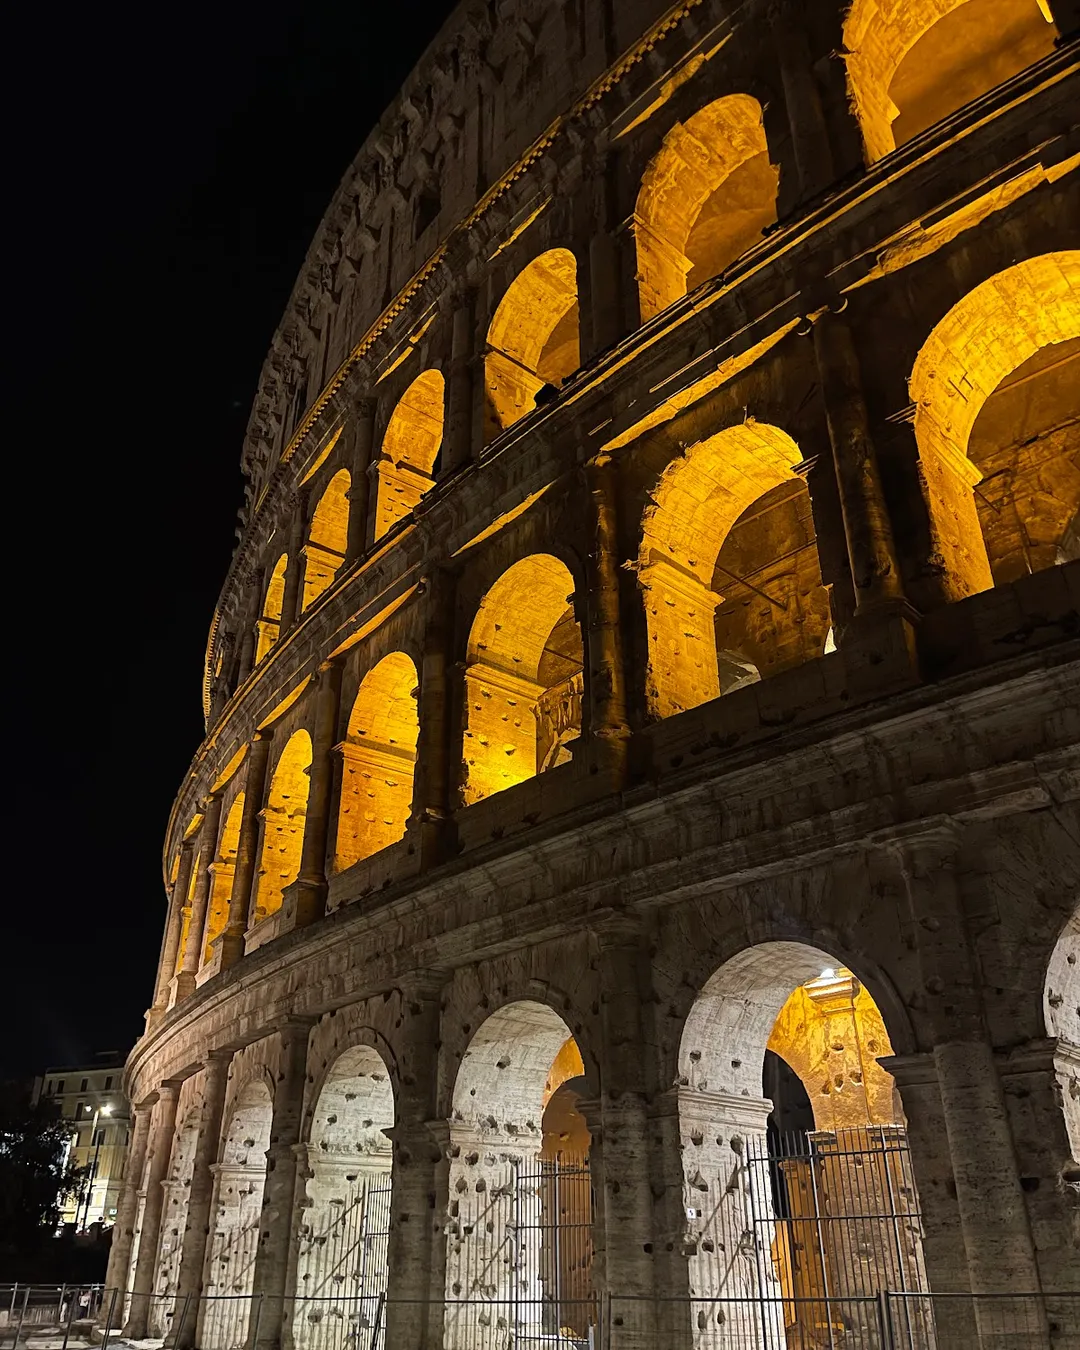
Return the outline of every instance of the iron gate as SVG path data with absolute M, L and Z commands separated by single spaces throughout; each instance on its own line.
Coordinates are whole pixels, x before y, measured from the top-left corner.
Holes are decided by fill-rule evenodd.
M 852 1338 L 857 1344 L 868 1329 L 853 1325 L 861 1316 L 874 1317 L 873 1307 L 859 1302 L 887 1290 L 903 1294 L 895 1336 L 903 1350 L 933 1350 L 933 1320 L 929 1301 L 918 1297 L 929 1292 L 922 1252 L 922 1223 L 906 1134 L 899 1125 L 761 1137 L 747 1141 L 748 1195 L 756 1248 L 771 1257 L 774 1293 L 780 1293 L 787 1341 L 795 1334 L 836 1349 Z
M 302 1350 L 381 1350 L 384 1344 L 391 1190 L 388 1174 L 349 1176 L 342 1195 L 328 1201 L 322 1222 L 302 1234 L 298 1260 L 299 1276 L 294 1322 L 294 1341 Z

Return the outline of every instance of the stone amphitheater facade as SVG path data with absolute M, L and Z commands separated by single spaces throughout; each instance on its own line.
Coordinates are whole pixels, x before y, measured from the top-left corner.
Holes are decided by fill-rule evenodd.
M 767 1053 L 777 1052 L 803 1084 L 817 1125 L 902 1129 L 917 1188 L 925 1279 L 933 1291 L 1044 1292 L 1035 1345 L 1077 1334 L 1063 1294 L 1080 1289 L 1080 883 L 1078 595 L 1080 591 L 1080 154 L 1076 0 L 623 1 L 463 0 L 346 172 L 309 252 L 263 369 L 242 455 L 248 490 L 206 653 L 206 736 L 177 795 L 163 852 L 168 914 L 152 1006 L 127 1068 L 134 1132 L 109 1269 L 129 1334 L 218 1349 L 338 1344 L 304 1298 L 355 1295 L 357 1238 L 340 1217 L 382 1198 L 378 1343 L 396 1350 L 517 1346 L 509 1305 L 548 1298 L 551 1272 L 527 1267 L 493 1198 L 548 1149 L 589 1165 L 586 1295 L 608 1309 L 605 1346 L 773 1346 L 781 1332 L 735 1333 L 710 1303 L 778 1280 L 744 1163 L 775 1106 L 762 1085 Z M 557 1326 L 546 1344 L 586 1344 L 585 1330 Z M 835 1005 L 847 1030 L 818 1037 Z

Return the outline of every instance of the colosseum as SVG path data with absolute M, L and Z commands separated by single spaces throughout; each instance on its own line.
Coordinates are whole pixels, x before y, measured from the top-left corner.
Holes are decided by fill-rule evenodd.
M 320 225 L 264 364 L 241 456 L 247 485 L 234 555 L 209 629 L 203 698 L 207 732 L 176 797 L 164 846 L 166 922 L 152 1006 L 127 1068 L 134 1127 L 103 1309 L 107 1335 L 201 1350 L 892 1350 L 1080 1346 L 1080 98 L 1077 0 L 462 0 L 359 151 Z

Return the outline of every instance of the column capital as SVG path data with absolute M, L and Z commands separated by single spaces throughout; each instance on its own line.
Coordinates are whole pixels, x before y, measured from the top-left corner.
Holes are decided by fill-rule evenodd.
M 412 971 L 398 978 L 397 984 L 404 999 L 411 1001 L 421 1001 L 439 999 L 451 978 L 449 971 L 434 968 L 426 968 Z

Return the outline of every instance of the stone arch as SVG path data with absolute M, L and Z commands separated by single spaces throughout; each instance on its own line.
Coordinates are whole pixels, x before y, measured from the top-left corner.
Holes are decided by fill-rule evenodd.
M 1062 251 L 1028 259 L 990 277 L 958 301 L 937 324 L 919 352 L 908 383 L 915 411 L 915 432 L 931 528 L 933 554 L 942 573 L 948 599 L 959 599 L 1069 556 L 1072 523 L 1080 506 L 1080 473 L 1075 462 L 1080 408 L 1076 393 L 1080 368 L 1080 251 Z M 999 489 L 985 486 L 990 476 L 1008 485 Z M 1015 422 L 1022 444 L 1014 444 L 1010 429 Z
M 873 163 L 906 141 L 1051 52 L 1057 33 L 1043 0 L 854 0 L 844 23 L 843 36 L 849 95 L 862 132 L 868 164 Z
M 643 176 L 634 214 L 641 319 L 647 321 L 711 276 L 717 275 L 762 237 L 763 231 L 776 221 L 777 168 L 770 163 L 761 106 L 750 94 L 735 94 L 718 99 L 671 128 Z
M 320 1085 L 307 1133 L 306 1201 L 298 1237 L 296 1295 L 306 1299 L 332 1298 L 332 1304 L 297 1304 L 293 1340 L 309 1350 L 337 1350 L 346 1326 L 354 1336 L 359 1328 L 362 1341 L 371 1335 L 380 1313 L 380 1298 L 386 1295 L 391 1179 L 391 1145 L 387 1132 L 394 1124 L 394 1098 L 389 1069 L 377 1050 L 363 1043 L 344 1050 L 330 1066 Z
M 823 651 L 831 621 L 828 593 L 821 579 L 809 492 L 795 469 L 803 457 L 796 443 L 781 429 L 749 419 L 689 448 L 662 473 L 643 517 L 637 576 L 644 595 L 649 643 L 647 690 L 651 715 L 662 718 L 706 702 L 745 683 L 818 657 Z
M 556 248 L 539 255 L 521 270 L 505 292 L 488 327 L 485 365 L 487 440 L 531 411 L 547 390 L 556 390 L 580 366 L 577 273 L 575 254 L 564 248 Z
M 410 656 L 400 651 L 388 654 L 364 676 L 351 711 L 345 740 L 338 749 L 342 757 L 341 790 L 334 867 L 337 872 L 403 838 L 411 810 L 418 731 L 418 673 Z
M 303 606 L 304 611 L 331 585 L 344 562 L 348 541 L 351 478 L 347 469 L 341 469 L 333 476 L 320 497 L 312 514 L 304 555 L 305 559 Z
M 277 912 L 281 905 L 284 890 L 297 879 L 301 861 L 312 756 L 311 738 L 306 730 L 298 729 L 292 734 L 279 754 L 271 779 L 263 814 L 263 843 L 259 871 L 253 924 Z
M 567 1204 L 579 1208 L 572 1227 L 591 1233 L 592 1213 L 587 1154 L 568 1163 L 545 1156 L 545 1109 L 570 1083 L 583 1084 L 583 1060 L 568 1025 L 548 1004 L 526 999 L 505 1004 L 489 1015 L 474 1033 L 459 1066 L 453 1088 L 451 1116 L 450 1214 L 447 1229 L 447 1345 L 485 1344 L 480 1328 L 496 1326 L 510 1330 L 527 1341 L 570 1330 L 585 1343 L 596 1320 L 591 1267 L 591 1237 L 583 1243 L 569 1286 L 559 1262 L 559 1244 L 545 1241 L 544 1234 L 566 1223 Z M 551 1183 L 558 1177 L 563 1185 L 559 1200 Z
M 282 553 L 272 568 L 263 597 L 261 612 L 256 627 L 256 664 L 261 661 L 279 639 L 284 597 L 285 579 L 288 563 L 288 554 Z
M 581 734 L 583 689 L 583 641 L 574 610 L 575 579 L 564 562 L 550 554 L 532 554 L 514 564 L 502 574 L 482 599 L 470 630 L 466 658 L 466 710 L 464 736 L 465 802 L 469 804 L 570 760 L 570 744 Z
M 236 794 L 223 820 L 215 859 L 211 864 L 212 878 L 202 959 L 205 963 L 211 960 L 215 943 L 225 929 L 232 892 L 245 797 L 245 792 L 241 789 Z
M 203 1298 L 200 1302 L 198 1345 L 209 1350 L 231 1350 L 245 1343 L 249 1317 L 249 1296 L 252 1291 L 273 1109 L 271 1090 L 262 1078 L 254 1076 L 237 1089 L 223 1134 L 220 1161 L 217 1169 Z
M 427 369 L 414 379 L 395 406 L 383 437 L 377 465 L 378 479 L 374 537 L 377 541 L 399 520 L 410 513 L 420 499 L 433 485 L 436 460 L 442 441 L 444 428 L 445 380 L 438 369 Z
M 841 1293 L 840 1265 L 827 1237 L 820 1246 L 800 1240 L 806 1228 L 829 1218 L 868 1218 L 884 1208 L 882 1197 L 913 1191 L 914 1182 L 902 1148 L 903 1116 L 891 1076 L 877 1061 L 893 1054 L 887 1023 L 869 991 L 828 952 L 800 941 L 771 941 L 738 951 L 707 979 L 686 1020 L 679 1046 L 677 1089 L 690 1257 L 691 1296 L 702 1298 L 772 1295 L 813 1299 L 825 1286 Z M 788 1146 L 782 1168 L 765 1141 L 776 1103 L 762 1096 L 767 1050 L 780 1057 L 797 1076 L 814 1112 L 803 1158 Z M 872 1294 L 875 1280 L 880 1287 L 921 1288 L 921 1245 L 916 1209 L 897 1228 L 894 1248 L 868 1237 L 858 1271 L 845 1273 L 851 1295 Z M 754 1321 L 753 1334 L 779 1344 L 792 1337 L 789 1313 L 776 1301 Z M 720 1346 L 722 1330 L 711 1317 L 702 1317 L 695 1328 L 695 1347 Z M 723 1264 L 712 1257 L 717 1250 L 739 1255 Z
M 169 1166 L 163 1185 L 164 1193 L 158 1253 L 158 1262 L 154 1283 L 154 1294 L 148 1310 L 147 1331 L 152 1337 L 165 1337 L 169 1331 L 177 1288 L 183 1239 L 187 1220 L 188 1200 L 198 1139 L 200 1109 L 196 1106 L 188 1109 L 176 1126 L 169 1157 Z
M 1080 1185 L 1080 906 L 1069 919 L 1056 944 L 1048 964 L 1044 993 L 1044 1010 L 1047 1034 L 1055 1040 L 1055 1068 L 1061 1096 L 1066 1128 L 1076 1174 L 1073 1184 Z

